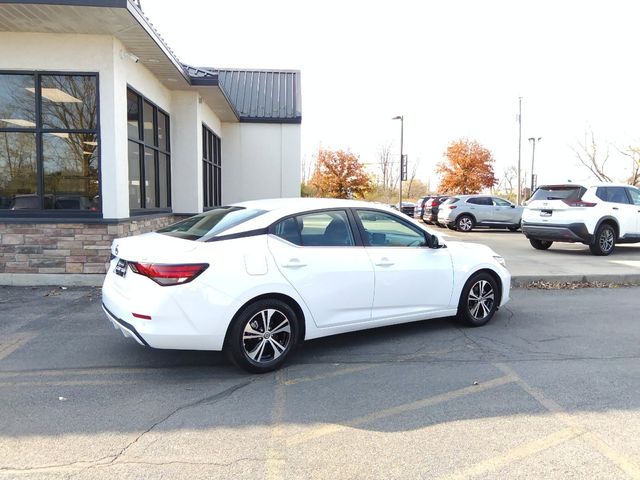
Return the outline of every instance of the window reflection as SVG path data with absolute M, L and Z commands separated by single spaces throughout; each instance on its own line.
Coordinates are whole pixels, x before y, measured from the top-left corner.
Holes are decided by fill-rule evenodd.
M 0 128 L 35 128 L 35 96 L 30 92 L 35 91 L 35 79 L 33 75 L 5 75 L 0 75 Z
M 139 129 L 140 115 L 138 97 L 131 91 L 127 91 L 127 120 L 128 136 L 131 138 L 140 139 L 140 134 Z
M 145 203 L 147 207 L 156 207 L 156 182 L 154 150 L 145 147 L 144 152 L 144 161 L 145 183 Z
M 129 204 L 131 209 L 137 208 L 141 208 L 142 204 L 141 202 L 140 187 L 140 146 L 136 143 L 129 141 L 128 144 L 128 154 L 129 176 Z
M 97 91 L 96 77 L 89 76 L 47 75 L 41 77 L 42 119 L 44 128 L 57 129 L 95 130 L 97 126 L 97 111 L 96 107 Z
M 14 210 L 40 208 L 40 201 L 37 192 L 36 159 L 36 138 L 34 133 L 17 133 L 1 132 L 0 137 L 0 209 L 9 209 Z
M 55 133 L 43 134 L 43 167 L 45 196 L 50 195 L 53 200 L 53 205 L 44 208 L 83 210 L 97 210 L 97 204 L 99 191 L 98 184 L 98 143 L 96 134 Z

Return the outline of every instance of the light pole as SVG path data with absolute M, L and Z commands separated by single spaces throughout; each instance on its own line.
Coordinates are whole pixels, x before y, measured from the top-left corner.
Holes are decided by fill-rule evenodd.
M 400 149 L 400 165 L 399 188 L 399 211 L 402 212 L 402 185 L 403 163 L 403 117 L 402 115 L 396 116 L 391 119 L 394 120 L 400 120 L 401 126 Z
M 531 137 L 527 140 L 532 143 L 532 152 L 531 173 L 531 194 L 533 193 L 535 180 L 534 172 L 534 168 L 535 154 L 536 143 L 540 141 L 542 137 Z
M 522 189 L 521 182 L 521 154 L 522 132 L 522 97 L 519 97 L 519 110 L 518 117 L 519 131 L 518 154 L 518 158 L 517 173 L 518 177 L 517 182 L 518 187 L 517 198 L 517 204 L 520 205 L 521 203 L 521 193 Z

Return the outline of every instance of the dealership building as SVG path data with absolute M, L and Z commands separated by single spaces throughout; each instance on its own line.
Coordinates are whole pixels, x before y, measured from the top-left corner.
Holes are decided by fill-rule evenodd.
M 288 70 L 245 70 L 196 67 L 181 63 L 144 15 L 138 2 L 127 0 L 0 0 L 0 284 L 98 284 L 103 276 L 112 238 L 154 230 L 182 218 L 221 205 L 251 199 L 300 196 L 301 105 L 299 72 Z

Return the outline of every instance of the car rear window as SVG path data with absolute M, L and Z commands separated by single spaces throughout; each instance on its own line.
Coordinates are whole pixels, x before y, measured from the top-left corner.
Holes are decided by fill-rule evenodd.
M 577 185 L 575 186 L 559 185 L 561 186 L 542 186 L 535 190 L 533 194 L 528 201 L 543 200 L 562 200 L 567 199 L 572 200 L 576 200 L 580 199 L 585 190 L 583 187 Z
M 453 204 L 459 201 L 459 198 L 453 197 L 449 197 L 442 203 L 445 204 Z
M 159 233 L 184 239 L 205 241 L 210 238 L 256 217 L 265 213 L 265 210 L 253 209 L 248 209 L 241 207 L 220 207 L 186 219 L 156 231 Z

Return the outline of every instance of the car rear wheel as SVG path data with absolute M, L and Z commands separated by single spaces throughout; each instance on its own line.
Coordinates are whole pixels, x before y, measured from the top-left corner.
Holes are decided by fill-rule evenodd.
M 532 247 L 538 250 L 547 250 L 553 243 L 552 241 L 536 239 L 532 238 L 529 240 Z
M 284 362 L 297 341 L 299 329 L 299 321 L 293 309 L 283 301 L 276 299 L 263 299 L 248 305 L 237 317 L 231 327 L 225 348 L 227 355 L 234 364 L 251 373 L 265 373 L 279 368 Z
M 469 279 L 463 289 L 459 302 L 457 314 L 458 320 L 467 325 L 472 327 L 476 327 L 484 325 L 491 320 L 497 309 L 498 293 L 497 283 L 493 276 L 488 273 L 480 272 Z
M 597 231 L 593 243 L 588 246 L 594 255 L 603 256 L 611 254 L 615 248 L 616 236 L 615 228 L 608 224 L 602 224 Z
M 509 231 L 514 232 L 518 231 L 520 228 L 520 226 L 519 225 L 515 225 L 513 226 L 507 227 Z
M 468 215 L 461 215 L 456 221 L 456 227 L 458 231 L 465 232 L 469 232 L 473 229 L 474 223 L 473 218 Z

